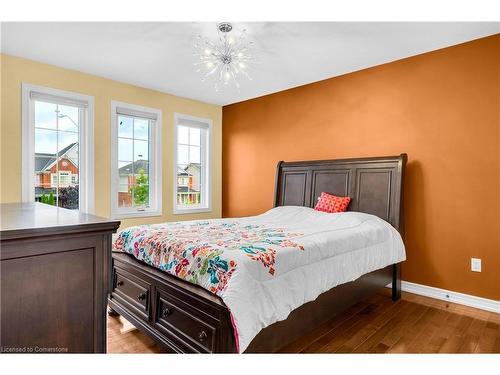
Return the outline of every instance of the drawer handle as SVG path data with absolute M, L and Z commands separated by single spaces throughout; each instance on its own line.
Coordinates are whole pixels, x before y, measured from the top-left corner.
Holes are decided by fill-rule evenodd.
M 167 307 L 162 310 L 162 318 L 166 318 L 167 317 L 173 313 L 173 309 L 171 309 Z
M 124 281 L 121 280 L 117 282 L 117 286 L 121 286 L 124 285 Z
M 145 300 L 146 298 L 146 293 L 142 293 L 136 298 L 139 300 Z
M 207 334 L 205 331 L 201 331 L 198 336 L 198 338 L 200 342 L 204 342 L 206 339 L 208 335 Z

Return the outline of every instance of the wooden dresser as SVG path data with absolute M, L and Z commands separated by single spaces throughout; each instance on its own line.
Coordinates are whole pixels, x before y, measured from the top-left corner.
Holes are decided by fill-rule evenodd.
M 1 316 L 0 344 L 2 353 L 67 353 L 102 353 L 106 351 L 106 304 L 110 283 L 111 235 L 119 228 L 120 222 L 39 203 L 0 204 Z

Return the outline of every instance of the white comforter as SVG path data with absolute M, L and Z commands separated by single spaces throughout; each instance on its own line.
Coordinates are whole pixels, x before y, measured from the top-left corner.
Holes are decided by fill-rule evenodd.
M 307 207 L 285 206 L 272 209 L 261 215 L 236 219 L 222 219 L 143 226 L 128 229 L 120 234 L 114 248 L 129 252 L 138 258 L 177 276 L 198 284 L 220 296 L 231 311 L 239 345 L 239 351 L 243 352 L 260 330 L 278 321 L 286 319 L 292 310 L 316 298 L 322 293 L 340 284 L 352 281 L 367 273 L 406 259 L 404 245 L 398 232 L 389 224 L 376 216 L 355 212 L 332 214 L 319 212 Z M 207 271 L 202 275 L 198 270 Z
M 340 284 L 352 281 L 367 273 L 406 259 L 404 245 L 398 232 L 389 224 L 376 216 L 355 212 L 349 212 L 336 214 L 322 213 L 306 207 L 285 206 L 275 208 L 259 216 L 244 218 L 239 222 L 273 225 L 286 228 L 287 232 L 297 232 L 303 234 L 292 239 L 304 247 L 304 251 L 283 250 L 277 258 L 275 276 L 266 275 L 257 279 L 250 274 L 242 272 L 235 275 L 231 281 L 232 287 L 222 298 L 231 311 L 239 334 L 240 351 L 244 351 L 253 338 L 264 328 L 275 322 L 286 319 L 291 311 L 307 302 L 314 300 L 322 293 Z

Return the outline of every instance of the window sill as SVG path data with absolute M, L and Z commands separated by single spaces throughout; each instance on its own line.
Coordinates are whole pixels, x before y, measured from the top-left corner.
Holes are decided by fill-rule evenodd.
M 174 208 L 173 213 L 175 215 L 189 214 L 202 213 L 207 213 L 212 212 L 212 209 L 209 207 L 195 207 L 191 208 Z
M 136 218 L 147 217 L 162 216 L 162 211 L 160 210 L 146 210 L 144 211 L 131 211 L 117 212 L 113 212 L 111 216 L 112 218 L 113 219 L 127 219 Z

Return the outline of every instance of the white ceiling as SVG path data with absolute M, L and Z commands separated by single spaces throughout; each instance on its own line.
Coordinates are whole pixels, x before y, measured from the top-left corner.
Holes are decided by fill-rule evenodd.
M 229 88 L 216 92 L 212 84 L 202 81 L 193 66 L 193 39 L 197 34 L 216 37 L 215 23 L 184 23 L 174 22 L 152 23 L 34 23 L 18 22 L 1 24 L 1 52 L 27 58 L 189 98 L 222 105 L 226 105 L 396 60 L 464 42 L 500 32 L 500 23 L 421 23 L 285 22 L 235 23 L 236 31 L 246 28 L 249 36 L 255 43 L 255 53 L 259 62 L 249 69 L 252 80 L 241 79 L 241 89 Z

